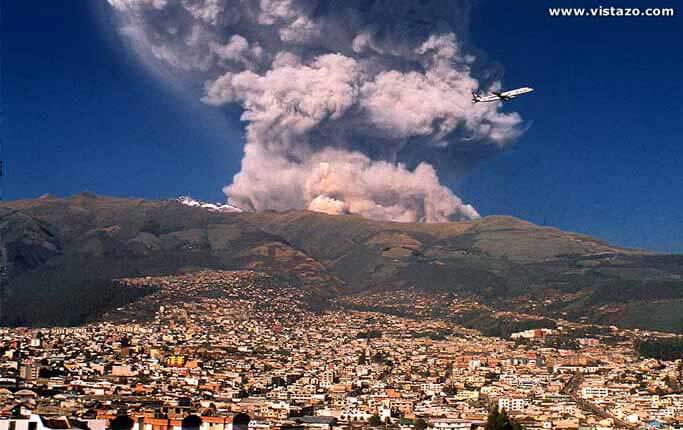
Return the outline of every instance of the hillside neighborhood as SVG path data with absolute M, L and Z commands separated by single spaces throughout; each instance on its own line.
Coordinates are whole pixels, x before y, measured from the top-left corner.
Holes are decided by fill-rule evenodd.
M 154 289 L 154 293 L 102 316 L 101 320 L 78 327 L 0 329 L 0 430 L 39 430 L 55 428 L 107 429 L 117 416 L 130 416 L 134 430 L 174 430 L 183 428 L 183 419 L 197 415 L 202 430 L 261 429 L 319 429 L 374 428 L 464 430 L 484 428 L 491 410 L 497 408 L 528 430 L 681 429 L 683 421 L 682 360 L 666 361 L 638 356 L 633 343 L 648 333 L 611 327 L 592 331 L 573 323 L 559 323 L 553 328 L 521 330 L 505 338 L 486 336 L 433 314 L 436 303 L 454 308 L 465 305 L 455 299 L 406 291 L 373 296 L 352 296 L 319 310 L 312 306 L 307 293 L 268 275 L 250 271 L 203 271 L 178 276 L 120 279 L 128 287 Z M 564 332 L 577 332 L 582 327 L 584 334 L 563 345 L 547 341 Z M 397 304 L 414 309 L 421 317 L 402 316 L 390 309 Z M 357 309 L 384 304 L 384 312 Z

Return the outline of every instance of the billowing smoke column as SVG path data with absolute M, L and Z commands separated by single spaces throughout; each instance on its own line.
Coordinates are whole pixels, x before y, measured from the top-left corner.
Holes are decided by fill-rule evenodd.
M 231 204 L 251 210 L 304 208 L 329 213 L 354 213 L 381 220 L 438 222 L 479 217 L 477 212 L 440 183 L 434 166 L 423 161 L 449 156 L 443 168 L 461 169 L 458 154 L 504 146 L 520 134 L 520 116 L 498 112 L 497 104 L 472 104 L 471 95 L 480 85 L 470 74 L 475 58 L 463 52 L 459 37 L 465 30 L 468 9 L 467 4 L 454 0 L 108 0 L 121 17 L 122 34 L 128 35 L 137 53 L 206 81 L 202 101 L 214 106 L 241 105 L 243 120 L 247 122 L 247 140 L 241 170 L 224 190 Z

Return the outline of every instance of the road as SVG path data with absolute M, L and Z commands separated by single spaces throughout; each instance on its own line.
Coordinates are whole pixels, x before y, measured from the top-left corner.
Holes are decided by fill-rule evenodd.
M 570 396 L 582 409 L 587 410 L 600 417 L 612 419 L 615 425 L 621 428 L 636 428 L 637 425 L 628 423 L 610 413 L 609 411 L 589 401 L 579 397 L 578 392 L 584 376 L 577 371 L 563 388 L 562 393 Z

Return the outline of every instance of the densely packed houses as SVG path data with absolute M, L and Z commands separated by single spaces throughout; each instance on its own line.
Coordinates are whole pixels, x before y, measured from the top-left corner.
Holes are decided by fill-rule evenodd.
M 467 430 L 484 426 L 489 410 L 496 405 L 529 430 L 606 430 L 614 428 L 680 428 L 683 420 L 683 395 L 680 388 L 682 359 L 674 362 L 639 358 L 634 352 L 631 338 L 621 333 L 584 338 L 571 350 L 535 342 L 536 333 L 518 334 L 511 339 L 488 337 L 432 315 L 433 298 L 412 291 L 386 293 L 388 306 L 399 302 L 420 312 L 418 319 L 352 309 L 354 300 L 367 302 L 367 298 L 346 298 L 344 304 L 313 312 L 305 290 L 288 286 L 286 281 L 247 271 L 235 272 L 201 272 L 179 276 L 122 280 L 128 285 L 153 286 L 155 291 L 141 300 L 103 316 L 100 322 L 78 327 L 0 329 L 0 430 L 39 430 L 55 428 L 86 428 L 104 430 L 116 416 L 129 415 L 135 430 L 174 430 L 182 428 L 182 420 L 193 414 L 201 418 L 201 430 L 264 429 L 322 429 L 382 426 L 407 429 Z

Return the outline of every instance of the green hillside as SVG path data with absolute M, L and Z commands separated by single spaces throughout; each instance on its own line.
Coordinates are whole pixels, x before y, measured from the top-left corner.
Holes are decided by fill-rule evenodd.
M 437 224 L 394 223 L 374 221 L 351 215 L 334 216 L 304 211 L 249 213 L 220 213 L 182 205 L 174 201 L 147 201 L 80 194 L 66 199 L 46 198 L 2 203 L 0 207 L 0 230 L 12 265 L 5 324 L 79 323 L 95 316 L 101 310 L 133 299 L 136 293 L 113 290 L 109 282 L 113 278 L 177 273 L 197 269 L 255 269 L 281 274 L 324 297 L 356 291 L 401 289 L 407 287 L 475 295 L 495 307 L 567 318 L 666 330 L 678 330 L 683 323 L 683 256 L 656 254 L 616 247 L 590 237 L 538 226 L 510 217 L 489 217 L 474 221 Z

